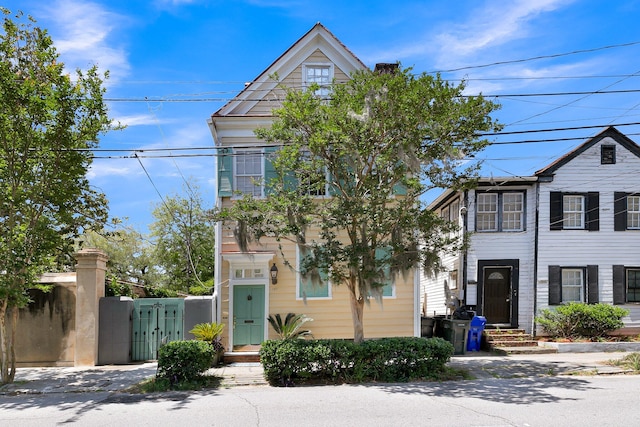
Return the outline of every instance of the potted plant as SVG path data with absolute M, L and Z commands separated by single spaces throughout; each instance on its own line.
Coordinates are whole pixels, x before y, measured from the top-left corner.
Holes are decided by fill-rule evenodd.
M 224 329 L 224 324 L 212 322 L 210 323 L 204 323 L 196 324 L 189 332 L 194 335 L 197 340 L 208 342 L 213 346 L 214 352 L 214 359 L 212 365 L 215 366 L 222 362 L 225 350 L 220 338 L 221 335 Z

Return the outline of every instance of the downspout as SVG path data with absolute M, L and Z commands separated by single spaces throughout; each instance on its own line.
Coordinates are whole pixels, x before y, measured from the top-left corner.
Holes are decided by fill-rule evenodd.
M 468 278 L 467 266 L 468 248 L 465 246 L 462 252 L 462 283 L 464 294 L 464 301 L 466 306 L 467 304 L 468 291 L 467 286 L 467 276 Z M 463 197 L 463 207 L 466 209 L 462 213 L 462 231 L 463 239 L 466 235 L 468 226 L 468 190 L 464 190 Z
M 421 325 L 420 302 L 421 295 L 420 280 L 420 269 L 416 268 L 414 271 L 414 326 L 414 337 L 421 337 Z
M 535 336 L 536 329 L 536 325 L 535 318 L 537 311 L 537 292 L 538 262 L 539 228 L 539 206 L 540 186 L 538 181 L 536 181 L 535 188 L 535 220 L 534 231 L 535 229 L 534 238 L 534 261 L 533 284 L 533 305 L 532 330 L 531 334 Z

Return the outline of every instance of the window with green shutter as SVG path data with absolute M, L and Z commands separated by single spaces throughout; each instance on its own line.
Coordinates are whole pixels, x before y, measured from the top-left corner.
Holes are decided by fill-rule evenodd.
M 298 246 L 296 250 L 297 262 L 298 269 L 297 276 L 297 299 L 326 299 L 331 298 L 330 284 L 327 270 L 317 269 L 314 271 L 302 271 L 301 266 L 303 257 L 307 256 L 304 249 L 302 249 Z

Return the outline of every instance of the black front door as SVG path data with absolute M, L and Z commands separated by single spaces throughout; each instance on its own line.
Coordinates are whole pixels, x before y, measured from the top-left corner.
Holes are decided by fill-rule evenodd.
M 507 267 L 485 267 L 483 273 L 483 314 L 488 324 L 511 324 L 511 268 Z

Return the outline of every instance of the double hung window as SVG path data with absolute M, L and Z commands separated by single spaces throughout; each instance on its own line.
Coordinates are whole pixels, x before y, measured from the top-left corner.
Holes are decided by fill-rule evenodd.
M 550 213 L 549 217 L 550 225 L 550 230 L 578 230 L 599 231 L 599 192 L 574 193 L 550 192 Z
M 263 154 L 261 150 L 238 150 L 235 154 L 235 177 L 234 175 L 235 190 L 244 194 L 250 194 L 254 196 L 262 196 L 263 160 Z
M 315 83 L 319 86 L 315 91 L 315 95 L 322 97 L 328 97 L 330 91 L 330 87 L 333 77 L 333 66 L 330 64 L 305 64 L 303 67 L 303 79 L 305 88 L 311 87 L 310 86 Z
M 478 193 L 476 201 L 476 231 L 482 232 L 503 231 L 520 231 L 524 230 L 524 192 L 490 192 L 488 193 Z

